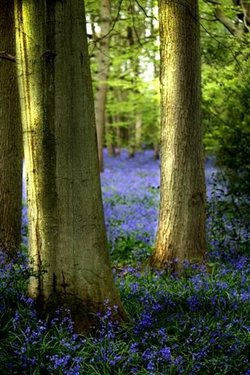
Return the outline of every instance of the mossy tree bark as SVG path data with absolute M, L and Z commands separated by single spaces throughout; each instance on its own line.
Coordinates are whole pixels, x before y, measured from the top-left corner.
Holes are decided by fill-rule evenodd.
M 0 199 L 0 249 L 6 252 L 11 258 L 16 256 L 18 250 L 20 250 L 21 238 L 21 222 L 22 188 L 22 144 L 21 123 L 15 59 L 15 37 L 14 14 L 14 0 L 7 0 L 9 1 L 0 0 L 0 30 L 1 34 L 0 47 L 2 59 L 0 55 L 0 85 L 1 89 L 0 102 Z
M 29 232 L 29 252 L 34 261 L 35 269 L 41 272 L 44 266 L 47 273 L 40 273 L 39 277 L 31 280 L 29 289 L 31 296 L 35 298 L 41 311 L 47 310 L 61 305 L 69 307 L 75 320 L 77 330 L 83 331 L 89 328 L 93 314 L 102 309 L 105 300 L 109 300 L 110 305 L 118 305 L 118 314 L 123 318 L 124 312 L 113 279 L 109 261 L 100 186 L 94 108 L 85 25 L 84 5 L 82 0 L 67 0 L 59 1 L 53 0 L 15 0 L 15 8 L 17 40 L 17 56 L 19 65 L 19 83 L 24 133 L 24 149 L 27 166 L 27 181 Z
M 185 259 L 195 262 L 202 261 L 206 249 L 205 228 L 205 186 L 201 120 L 200 115 L 200 59 L 199 36 L 198 0 L 177 1 L 173 0 L 160 0 L 159 5 L 161 61 L 161 185 L 160 210 L 158 228 L 156 240 L 155 250 L 151 258 L 151 265 L 157 267 L 164 267 L 177 258 L 180 262 L 175 267 L 181 267 L 181 262 Z

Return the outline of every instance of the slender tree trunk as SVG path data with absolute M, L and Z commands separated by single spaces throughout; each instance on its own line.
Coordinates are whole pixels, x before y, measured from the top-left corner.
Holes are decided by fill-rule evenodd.
M 135 146 L 136 150 L 141 150 L 141 141 L 142 125 L 142 121 L 141 114 L 139 113 L 136 114 L 135 123 Z
M 104 142 L 105 120 L 105 112 L 107 92 L 108 87 L 107 82 L 108 75 L 109 69 L 109 35 L 111 18 L 110 11 L 110 0 L 101 0 L 101 9 L 100 16 L 101 20 L 100 25 L 101 30 L 99 47 L 97 59 L 97 78 L 96 76 L 97 83 L 95 99 L 95 110 L 97 131 L 98 151 L 100 170 L 102 172 L 104 167 L 103 162 L 103 148 Z
M 161 186 L 160 213 L 155 250 L 151 259 L 151 265 L 163 268 L 169 261 L 173 261 L 177 258 L 181 261 L 188 259 L 193 262 L 202 260 L 206 249 L 205 230 L 205 185 L 203 159 L 202 132 L 200 114 L 200 60 L 199 37 L 198 0 L 188 0 L 183 3 L 173 0 L 160 0 L 159 7 L 161 55 Z M 180 263 L 177 267 L 181 267 Z
M 129 126 L 128 131 L 128 150 L 129 158 L 134 158 L 135 156 L 136 149 L 135 146 L 135 124 L 133 123 Z
M 136 128 L 135 123 L 132 119 L 132 123 L 128 126 L 128 148 L 129 158 L 133 158 L 135 156 L 136 146 L 135 148 L 136 142 L 136 137 L 135 139 L 136 133 Z M 134 39 L 133 30 L 132 26 L 128 26 L 127 29 L 127 36 L 128 44 L 131 50 L 135 49 L 134 48 Z M 129 12 L 133 13 L 134 9 L 132 4 L 130 4 L 129 7 Z M 130 58 L 130 63 L 133 68 L 132 68 L 135 72 L 134 65 L 134 61 Z M 135 84 L 135 81 L 132 77 L 131 82 L 133 84 Z
M 151 0 L 151 13 L 150 24 L 151 38 L 155 38 L 158 32 L 159 31 L 155 29 L 155 24 L 154 19 L 155 15 L 154 12 L 155 0 Z M 155 133 L 153 144 L 154 154 L 154 159 L 158 160 L 159 158 L 159 149 L 160 147 L 159 142 L 160 134 L 160 130 L 158 130 L 158 120 L 157 123 L 156 127 L 157 131 Z M 154 80 L 159 80 L 159 65 L 157 58 L 158 50 L 153 49 L 152 54 L 153 52 L 153 60 L 152 58 L 153 64 L 153 74 Z
M 80 331 L 88 330 L 95 313 L 103 308 L 104 301 L 109 300 L 110 305 L 117 305 L 120 316 L 124 316 L 119 297 L 114 285 L 108 255 L 99 177 L 94 108 L 85 26 L 84 4 L 82 0 L 44 1 L 29 1 L 15 0 L 16 10 L 17 42 L 17 54 L 19 65 L 19 81 L 25 139 L 24 146 L 28 179 L 29 251 L 37 270 L 41 272 L 44 266 L 47 272 L 30 281 L 30 295 L 35 298 L 41 311 L 53 309 L 59 305 L 69 307 L 76 322 L 76 328 Z
M 155 142 L 153 146 L 154 152 L 154 159 L 158 160 L 160 156 L 159 153 L 159 144 Z
M 113 119 L 111 115 L 109 118 L 108 124 L 109 123 L 107 127 L 106 128 L 106 139 L 108 151 L 108 155 L 110 156 L 114 156 L 116 155 L 115 144 L 115 130 L 113 122 Z
M 115 148 L 114 144 L 110 143 L 108 146 L 108 155 L 111 156 L 116 156 Z
M 5 59 L 0 57 L 0 86 L 1 90 L 0 99 L 0 192 L 0 249 L 4 251 L 11 257 L 15 256 L 18 249 L 20 249 L 21 237 L 22 172 L 22 142 L 21 123 L 17 82 L 15 58 L 15 37 L 14 14 L 14 0 L 0 0 L 0 29 L 1 35 L 0 46 L 0 50 L 4 52 Z M 5 58 L 11 56 L 13 60 Z
M 137 105 L 135 103 L 134 116 L 134 122 L 129 127 L 129 156 L 134 157 L 136 151 L 140 149 L 141 135 L 141 114 L 139 110 Z M 139 75 L 139 61 L 138 56 L 134 56 L 134 58 L 130 60 L 133 72 L 132 85 L 133 83 L 133 90 L 135 97 L 139 94 L 137 86 L 137 79 Z M 127 37 L 129 46 L 131 50 L 135 50 L 135 46 L 134 33 L 133 29 L 130 25 L 127 29 Z M 133 14 L 135 13 L 134 4 L 131 3 L 129 7 L 131 13 Z
M 121 129 L 119 125 L 117 128 L 116 126 L 116 154 L 119 155 L 121 154 Z M 119 124 L 119 119 L 117 115 L 116 118 L 116 120 Z

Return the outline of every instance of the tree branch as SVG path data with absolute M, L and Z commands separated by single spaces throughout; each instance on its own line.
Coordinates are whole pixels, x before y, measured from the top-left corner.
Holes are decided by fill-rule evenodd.
M 215 7 L 214 14 L 217 20 L 220 21 L 231 34 L 236 37 L 241 37 L 242 35 L 242 30 L 239 29 L 231 20 L 231 19 L 226 16 L 223 11 L 220 7 Z
M 204 0 L 206 3 L 210 3 L 216 5 L 222 5 L 220 1 L 214 0 Z
M 14 62 L 16 62 L 16 60 L 15 56 L 9 54 L 5 51 L 0 51 L 0 59 L 3 59 L 8 60 Z

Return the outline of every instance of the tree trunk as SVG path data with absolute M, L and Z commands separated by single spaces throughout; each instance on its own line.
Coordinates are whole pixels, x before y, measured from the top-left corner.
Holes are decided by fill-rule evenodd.
M 100 186 L 93 97 L 91 82 L 85 24 L 84 5 L 82 0 L 44 1 L 28 1 L 16 0 L 17 54 L 19 65 L 19 84 L 23 118 L 25 155 L 28 179 L 29 251 L 35 267 L 40 273 L 38 278 L 33 278 L 30 283 L 30 295 L 35 298 L 41 311 L 53 310 L 59 305 L 70 308 L 78 331 L 83 331 L 88 329 L 96 312 L 102 309 L 105 300 L 109 300 L 110 305 L 118 305 L 118 315 L 123 317 L 124 313 L 114 284 L 109 261 Z M 44 266 L 47 273 L 41 272 Z
M 140 113 L 138 113 L 138 108 L 135 104 L 135 109 L 133 115 L 134 118 L 128 128 L 128 136 L 129 134 L 128 145 L 129 157 L 132 158 L 134 157 L 137 150 L 138 143 L 140 143 L 140 139 L 138 139 L 140 136 L 140 130 L 141 126 L 140 121 Z M 138 94 L 137 83 L 137 78 L 139 75 L 139 60 L 137 56 L 130 57 L 130 62 L 133 73 L 131 80 L 133 87 L 132 92 L 133 90 L 134 95 Z M 134 51 L 135 44 L 134 37 L 134 31 L 132 27 L 128 25 L 127 30 L 127 34 L 128 44 L 131 50 Z M 133 15 L 135 11 L 134 4 L 131 3 L 129 6 L 129 10 Z
M 196 263 L 202 260 L 206 249 L 205 230 L 205 186 L 201 120 L 200 115 L 200 60 L 198 6 L 198 0 L 188 0 L 183 3 L 171 0 L 160 0 L 159 7 L 161 55 L 161 191 L 159 220 L 155 250 L 151 259 L 151 265 L 158 267 L 164 267 L 168 263 L 177 259 L 181 262 L 186 259 Z M 182 267 L 180 262 L 176 267 Z
M 97 78 L 96 76 L 97 83 L 95 99 L 95 110 L 97 133 L 98 151 L 100 171 L 103 171 L 104 166 L 103 163 L 103 150 L 104 140 L 105 118 L 105 111 L 107 92 L 108 87 L 107 82 L 108 75 L 109 69 L 109 35 L 111 18 L 110 11 L 110 0 L 101 0 L 101 9 L 100 16 L 101 20 L 100 25 L 101 30 L 99 47 L 97 59 Z
M 21 123 L 17 83 L 15 57 L 15 37 L 14 14 L 14 0 L 0 0 L 0 27 L 1 35 L 0 50 L 3 51 L 5 56 L 12 56 L 14 60 L 0 57 L 0 85 L 1 89 L 0 102 L 0 199 L 0 249 L 6 252 L 12 259 L 20 248 L 21 238 L 21 216 L 22 194 L 22 142 Z
M 108 124 L 106 127 L 106 138 L 108 153 L 109 156 L 116 156 L 115 143 L 115 129 L 113 121 L 113 117 L 111 116 L 109 116 L 109 119 Z
M 136 150 L 142 151 L 141 150 L 141 138 L 142 132 L 142 122 L 141 113 L 137 113 L 135 119 L 135 146 Z
M 159 151 L 159 144 L 155 142 L 153 146 L 154 154 L 154 159 L 157 160 L 160 158 Z
M 135 156 L 136 149 L 135 146 L 135 123 L 133 122 L 132 124 L 128 126 L 128 150 L 129 158 L 134 158 Z
M 121 135 L 121 130 L 120 126 L 117 126 L 115 130 L 116 132 L 116 155 L 118 155 L 118 157 L 121 153 L 121 140 L 122 142 Z M 118 116 L 116 116 L 116 121 L 118 124 L 120 120 Z

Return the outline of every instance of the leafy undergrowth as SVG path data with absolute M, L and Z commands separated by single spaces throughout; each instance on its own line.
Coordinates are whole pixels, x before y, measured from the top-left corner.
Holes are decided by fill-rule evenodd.
M 210 249 L 207 258 L 206 266 L 192 266 L 186 262 L 182 276 L 163 272 L 150 272 L 142 269 L 141 265 L 150 253 L 155 235 L 159 197 L 159 164 L 152 160 L 150 152 L 138 155 L 135 159 L 127 160 L 124 153 L 117 159 L 106 158 L 106 170 L 102 177 L 106 221 L 115 280 L 120 291 L 124 305 L 131 319 L 129 324 L 119 325 L 110 319 L 112 312 L 108 306 L 105 315 L 99 317 L 101 323 L 94 337 L 84 337 L 74 333 L 73 325 L 68 312 L 59 311 L 51 321 L 41 320 L 35 312 L 32 299 L 27 298 L 26 285 L 30 273 L 25 255 L 21 254 L 18 263 L 8 263 L 2 253 L 0 259 L 0 364 L 1 374 L 126 375 L 130 374 L 147 375 L 186 374 L 250 375 L 250 262 L 246 215 L 242 213 L 246 203 L 232 200 L 219 190 L 210 195 L 208 225 Z

